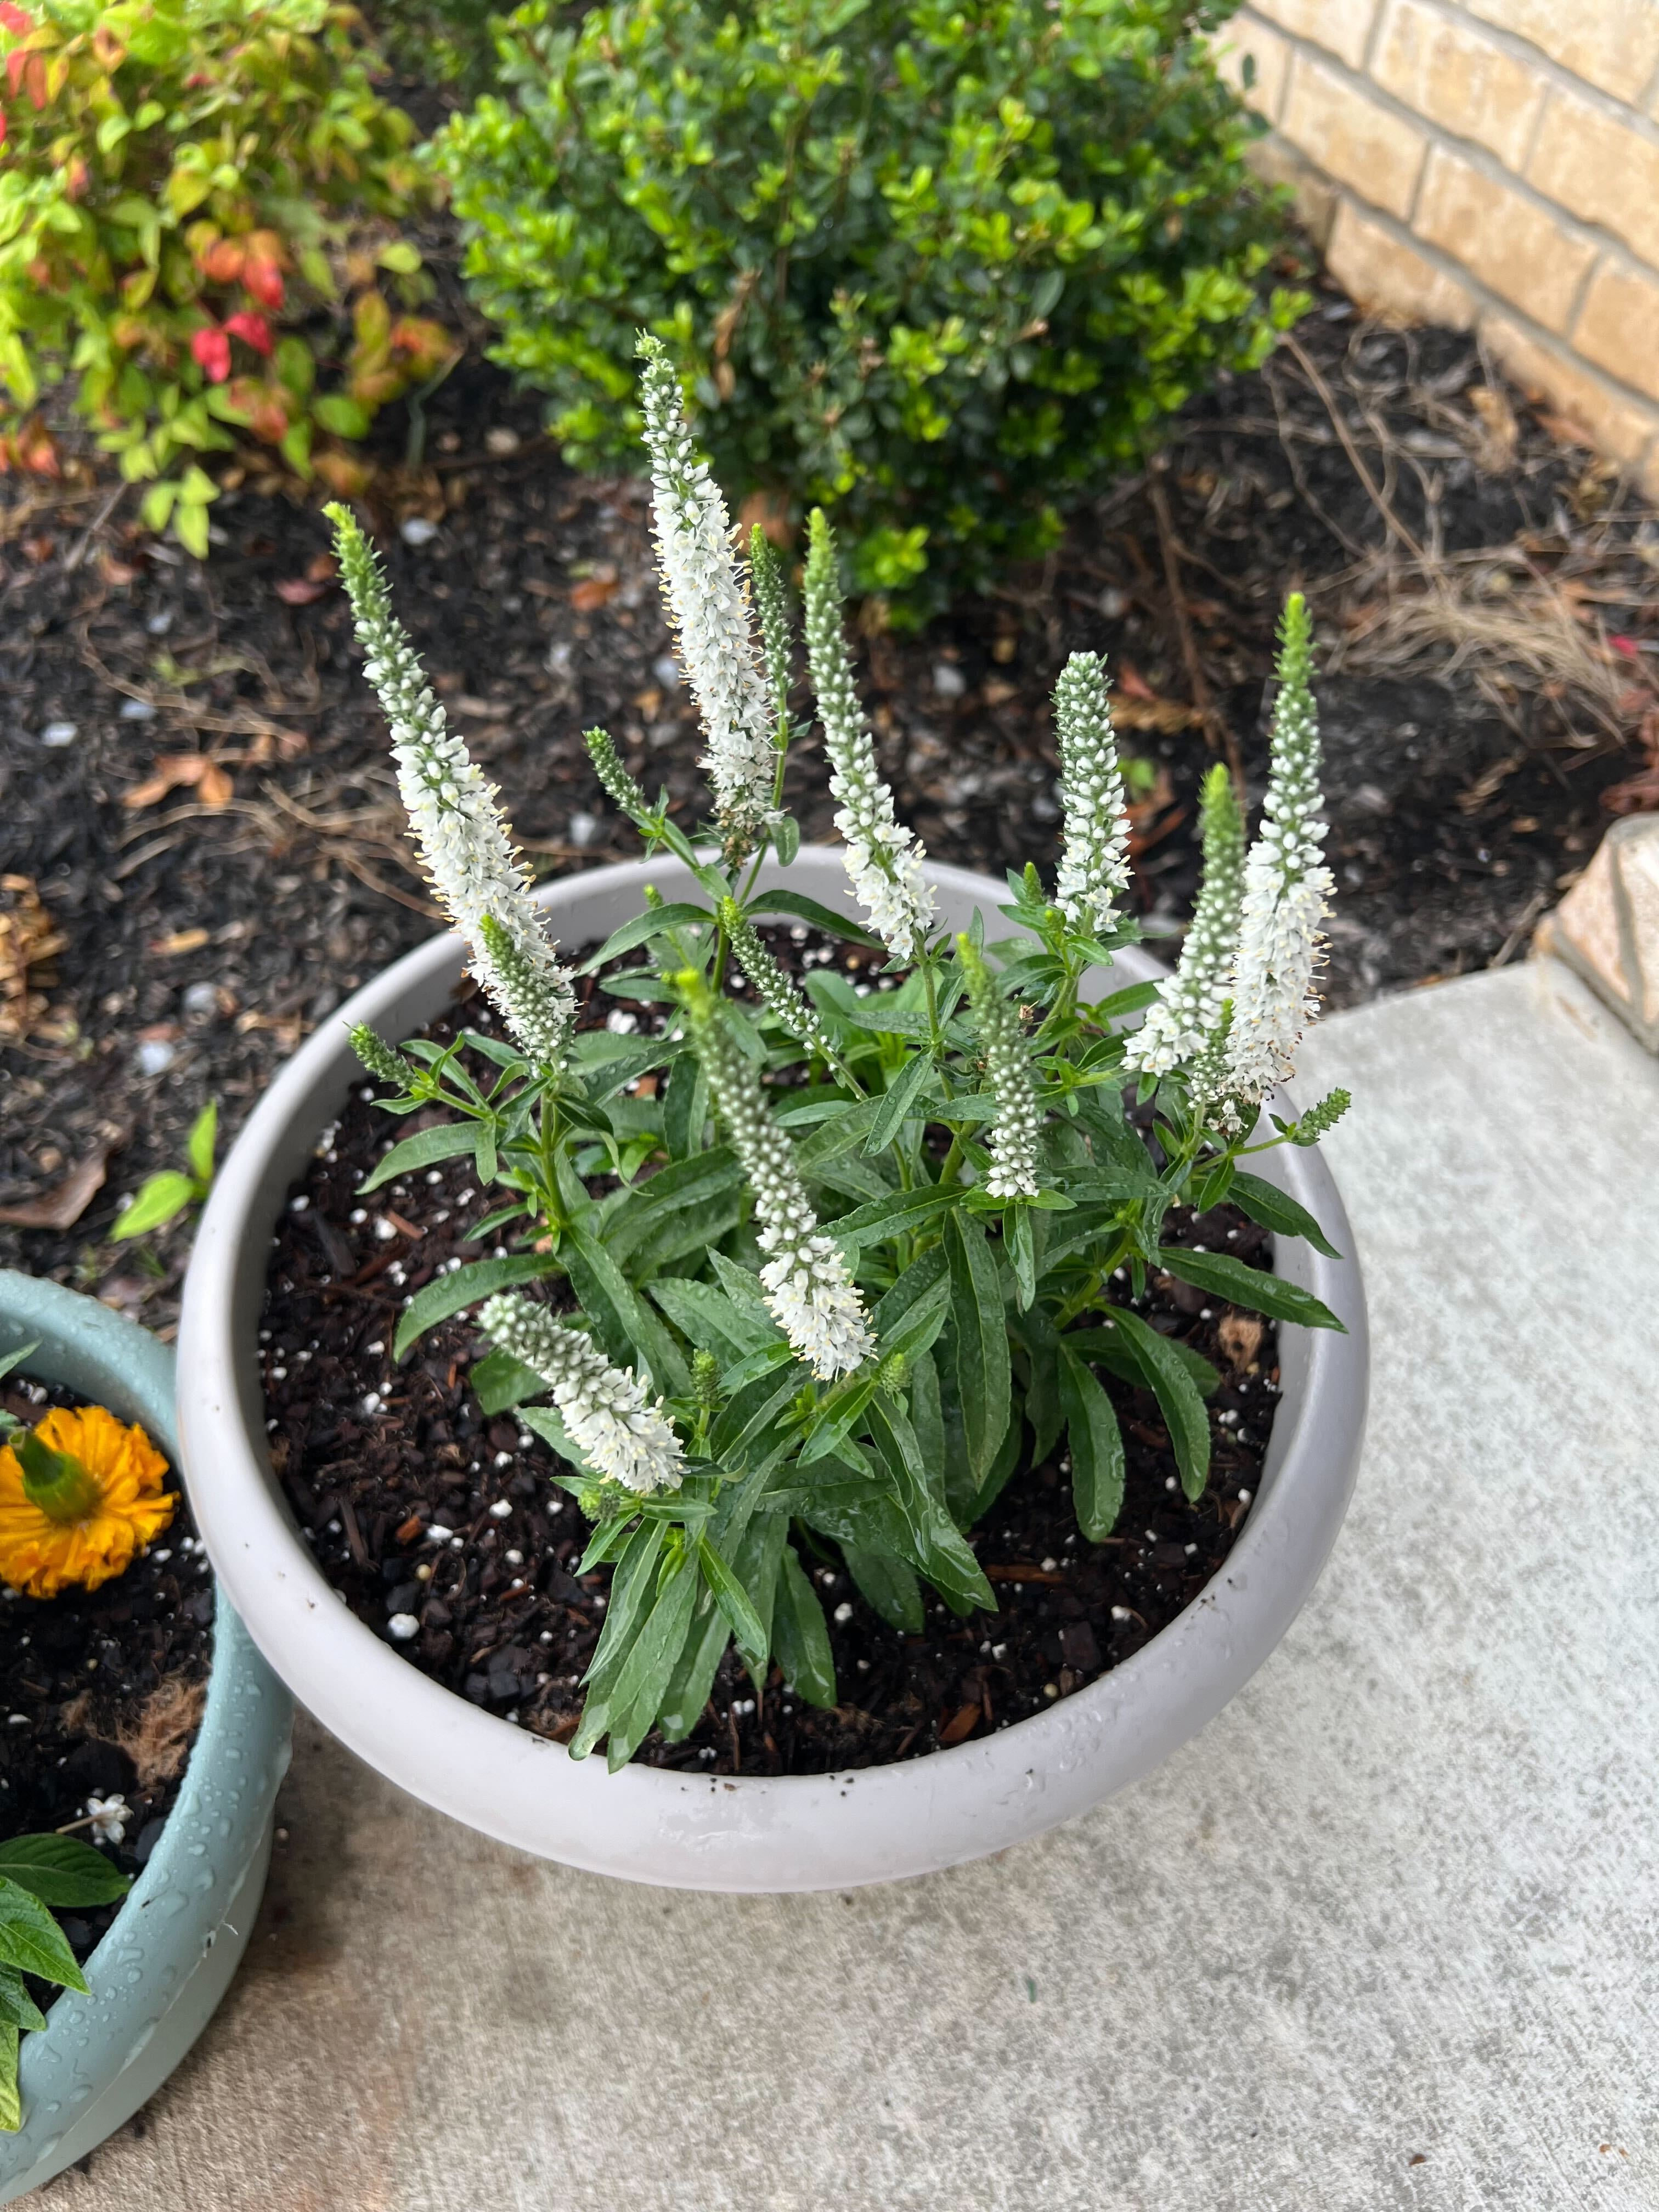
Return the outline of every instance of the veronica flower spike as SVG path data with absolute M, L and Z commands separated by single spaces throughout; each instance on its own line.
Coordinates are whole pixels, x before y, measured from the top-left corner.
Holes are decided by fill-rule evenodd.
M 479 1318 L 493 1345 L 533 1371 L 546 1384 L 569 1436 L 587 1466 L 640 1495 L 680 1486 L 684 1469 L 684 1451 L 659 1400 L 652 1403 L 636 1376 L 611 1364 L 587 1335 L 563 1324 L 550 1310 L 520 1295 L 498 1295 L 484 1304 Z
M 678 380 L 659 340 L 642 336 L 637 349 L 644 362 L 641 398 L 653 496 L 653 516 L 664 601 L 682 664 L 702 717 L 708 748 L 704 757 L 728 859 L 736 864 L 753 851 L 771 814 L 776 765 L 775 714 L 755 631 L 745 569 L 737 552 L 726 505 L 687 429 Z
M 392 614 L 386 582 L 373 550 L 349 510 L 336 502 L 326 508 L 369 679 L 387 716 L 402 799 L 429 880 L 453 923 L 468 942 L 472 967 L 520 1048 L 541 1067 L 556 1067 L 564 1057 L 574 1018 L 571 978 L 558 962 L 514 854 L 494 789 L 483 778 L 429 687 L 407 635 Z
M 798 1355 L 823 1382 L 861 1366 L 878 1348 L 861 1296 L 853 1282 L 840 1247 L 820 1226 L 799 1174 L 788 1139 L 773 1123 L 756 1073 L 737 1044 L 704 978 L 691 970 L 676 979 L 719 1119 L 725 1126 L 755 1196 L 759 1248 L 770 1256 L 759 1273 L 767 1305 Z
M 1111 721 L 1103 659 L 1093 653 L 1071 654 L 1055 685 L 1054 715 L 1060 764 L 1063 817 L 1062 852 L 1056 880 L 1056 901 L 1073 927 L 1098 936 L 1111 927 L 1117 902 L 1130 882 L 1127 859 L 1128 822 L 1124 809 L 1124 789 Z
M 1229 771 L 1218 763 L 1207 772 L 1201 787 L 1203 875 L 1198 902 L 1176 972 L 1163 983 L 1141 1028 L 1130 1039 L 1124 1063 L 1128 1069 L 1158 1077 L 1200 1053 L 1217 1031 L 1230 989 L 1242 899 L 1244 857 L 1243 823 Z
M 921 871 L 927 851 L 893 817 L 893 798 L 876 766 L 876 744 L 860 708 L 841 617 L 841 586 L 836 567 L 836 536 L 821 508 L 813 508 L 806 562 L 806 653 L 830 762 L 830 788 L 841 802 L 835 823 L 847 843 L 847 872 L 872 928 L 896 960 L 920 960 L 933 920 L 933 895 Z
M 1233 1011 L 1227 1055 L 1227 1091 L 1231 1096 L 1254 1105 L 1292 1075 L 1296 1044 L 1319 1010 L 1315 981 L 1323 956 L 1321 922 L 1328 910 L 1334 882 L 1323 861 L 1319 731 L 1311 688 L 1311 628 L 1304 599 L 1299 592 L 1288 598 L 1282 619 L 1277 674 L 1279 687 L 1270 734 L 1271 765 L 1261 826 L 1245 862 L 1239 945 L 1231 990 Z
M 1037 1196 L 1040 1139 L 1043 1122 L 1017 1015 L 996 984 L 977 948 L 964 933 L 957 938 L 958 954 L 966 970 L 971 1006 L 984 1054 L 987 1079 L 996 1104 L 996 1118 L 989 1134 L 991 1164 L 985 1188 L 992 1196 L 1005 1199 Z

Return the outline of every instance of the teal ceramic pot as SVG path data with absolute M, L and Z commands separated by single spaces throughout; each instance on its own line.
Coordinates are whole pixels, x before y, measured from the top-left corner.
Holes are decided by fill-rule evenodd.
M 64 1993 L 50 2009 L 46 2029 L 23 2037 L 20 2069 L 24 2123 L 19 2133 L 0 2136 L 0 2204 L 9 2203 L 92 2151 L 146 2101 L 178 2064 L 213 2014 L 245 1949 L 263 1891 L 271 1845 L 275 1792 L 289 1762 L 292 1700 L 256 1650 L 221 1589 L 217 1601 L 213 1655 L 203 1723 L 175 1805 L 155 1850 L 84 1969 L 89 1994 Z M 0 1354 L 38 1342 L 23 1370 L 40 1381 L 67 1387 L 143 1425 L 177 1468 L 173 1354 L 147 1333 L 88 1298 L 18 1273 L 0 1270 Z

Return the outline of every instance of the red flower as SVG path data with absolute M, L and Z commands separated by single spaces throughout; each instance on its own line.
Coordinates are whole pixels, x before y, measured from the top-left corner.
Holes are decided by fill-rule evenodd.
M 272 350 L 272 338 L 269 325 L 263 315 L 244 309 L 228 318 L 223 327 L 226 332 L 241 338 L 264 356 L 269 357 Z
M 242 282 L 246 289 L 260 305 L 274 311 L 281 308 L 283 303 L 285 289 L 283 274 L 273 260 L 250 257 L 241 272 Z
M 246 257 L 245 247 L 234 240 L 221 239 L 213 242 L 201 257 L 200 265 L 211 282 L 223 283 L 233 283 L 241 276 Z
M 224 381 L 230 373 L 231 359 L 229 340 L 224 331 L 210 326 L 198 329 L 192 336 L 190 345 L 192 356 L 204 370 L 210 382 L 217 384 Z

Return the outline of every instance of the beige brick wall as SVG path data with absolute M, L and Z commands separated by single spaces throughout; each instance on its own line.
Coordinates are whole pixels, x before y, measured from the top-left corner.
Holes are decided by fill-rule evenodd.
M 1291 183 L 1334 275 L 1364 307 L 1389 316 L 1478 328 L 1518 380 L 1577 422 L 1659 494 L 1659 0 L 1249 0 L 1218 38 L 1223 69 L 1273 129 L 1257 151 L 1263 173 Z

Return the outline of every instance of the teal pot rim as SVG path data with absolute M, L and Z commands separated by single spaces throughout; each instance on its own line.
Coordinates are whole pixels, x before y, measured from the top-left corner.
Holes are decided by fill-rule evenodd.
M 757 1893 L 853 1887 L 923 1873 L 1002 1850 L 1095 1805 L 1149 1771 L 1212 1718 L 1268 1656 L 1311 1590 L 1340 1525 L 1357 1473 L 1369 1373 L 1359 1266 L 1291 1240 L 1274 1256 L 1282 1273 L 1342 1316 L 1348 1334 L 1283 1325 L 1279 1338 L 1282 1392 L 1255 1506 L 1232 1550 L 1201 1594 L 1139 1652 L 1072 1696 L 1006 1730 L 899 1765 L 813 1776 L 714 1778 L 629 1764 L 616 1775 L 450 1692 L 339 1601 L 300 1534 L 269 1457 L 257 1335 L 274 1228 L 289 1190 L 362 1073 L 347 1033 L 358 1019 L 403 1038 L 444 1010 L 463 974 L 466 950 L 454 936 L 434 938 L 374 978 L 325 1023 L 275 1079 L 222 1165 L 198 1232 L 182 1305 L 179 1410 L 186 1484 L 209 1553 L 257 1641 L 312 1714 L 379 1772 L 422 1800 L 504 1843 L 589 1870 L 669 1887 Z M 553 935 L 572 945 L 602 939 L 638 911 L 648 883 L 672 899 L 696 888 L 681 863 L 665 859 L 599 868 L 538 889 Z M 1353 1246 L 1336 1184 L 1317 1152 L 1287 1147 L 1263 1156 L 1261 1170 L 1314 1214 L 1341 1252 Z M 855 915 L 841 850 L 805 846 L 787 871 L 768 864 L 759 881 L 806 890 L 830 908 Z M 929 863 L 941 923 L 960 930 L 1006 902 L 1006 885 L 984 875 Z M 1130 949 L 1114 971 L 1132 981 L 1164 972 L 1141 950 Z
M 0 2136 L 0 2204 L 12 2202 L 86 2155 L 136 2112 L 184 2057 L 216 2006 L 246 1947 L 270 1859 L 275 1792 L 289 1763 L 293 1701 L 253 1645 L 221 1585 L 217 1595 L 212 1656 L 203 1721 L 179 1796 L 156 1846 L 109 1929 L 84 1966 L 88 1993 L 64 1993 L 50 2010 L 46 2027 L 22 2038 L 20 2068 L 24 2124 L 17 2133 Z M 0 1355 L 39 1341 L 24 1370 L 35 1379 L 71 1389 L 141 1424 L 179 1468 L 173 1353 L 147 1332 L 90 1298 L 15 1271 L 0 1270 Z

